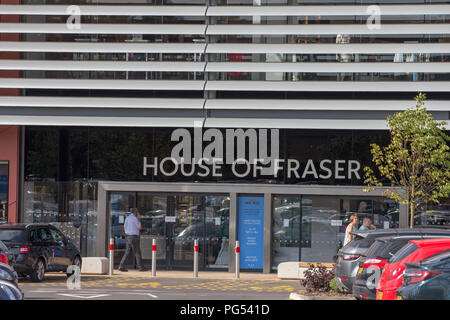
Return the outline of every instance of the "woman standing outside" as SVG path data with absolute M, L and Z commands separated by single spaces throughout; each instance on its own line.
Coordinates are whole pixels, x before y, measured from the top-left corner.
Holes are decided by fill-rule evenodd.
M 355 214 L 354 214 L 350 216 L 350 222 L 346 229 L 345 234 L 344 242 L 344 246 L 352 240 L 354 236 L 349 233 L 357 230 L 358 218 L 359 217 Z

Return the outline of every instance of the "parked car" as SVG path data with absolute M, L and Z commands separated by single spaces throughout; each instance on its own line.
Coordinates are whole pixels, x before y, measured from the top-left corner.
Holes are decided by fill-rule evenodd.
M 443 236 L 421 235 L 407 235 L 405 236 L 384 237 L 376 239 L 376 240 L 367 251 L 366 253 L 362 255 L 359 263 L 359 267 L 352 289 L 353 296 L 357 299 L 363 299 L 376 300 L 376 288 L 382 272 L 386 263 L 405 245 L 411 240 L 418 240 L 438 238 Z
M 14 284 L 18 285 L 18 275 L 16 271 L 10 266 L 6 264 L 2 263 L 0 263 L 0 280 L 12 282 Z
M 0 281 L 0 300 L 23 300 L 24 296 L 22 292 L 18 287 L 7 281 L 1 280 Z
M 402 285 L 403 279 L 403 273 L 405 269 L 405 263 L 415 263 L 423 260 L 437 253 L 450 249 L 450 238 L 444 239 L 412 240 L 395 254 L 395 256 L 390 259 L 388 264 L 386 264 L 377 287 L 377 300 L 396 300 L 396 290 Z
M 11 266 L 0 262 L 0 300 L 12 300 L 23 299 L 23 293 L 20 288 L 18 282 L 18 275 Z
M 42 281 L 46 271 L 58 271 L 67 272 L 68 266 L 73 265 L 81 266 L 82 261 L 80 252 L 73 244 L 71 240 L 66 238 L 56 227 L 50 224 L 10 224 L 0 226 L 0 238 L 14 255 L 15 263 L 14 268 L 20 276 L 24 276 L 29 275 L 32 281 L 37 282 Z
M 450 236 L 450 229 L 444 228 L 424 228 L 418 227 L 414 229 L 404 228 L 406 229 L 382 229 L 362 231 L 358 230 L 350 233 L 356 238 L 338 251 L 337 256 L 337 260 L 335 266 L 335 281 L 340 289 L 343 291 L 351 292 L 356 275 L 359 268 L 359 264 L 365 253 L 377 238 L 386 237 L 413 235 L 423 235 L 446 236 Z
M 446 250 L 417 263 L 405 263 L 405 272 L 403 276 L 403 281 L 402 285 L 397 291 L 397 300 L 450 300 L 450 250 Z
M 11 266 L 14 265 L 14 256 L 4 243 L 0 240 L 0 263 L 11 265 Z

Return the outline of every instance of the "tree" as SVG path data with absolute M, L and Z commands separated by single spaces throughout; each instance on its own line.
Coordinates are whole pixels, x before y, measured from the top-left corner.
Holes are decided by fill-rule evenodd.
M 375 169 L 379 171 L 378 177 L 372 168 L 365 166 L 365 183 L 369 186 L 364 191 L 372 191 L 379 187 L 383 186 L 382 179 L 389 181 L 390 185 L 384 192 L 385 196 L 394 200 L 398 203 L 408 205 L 410 212 L 410 227 L 413 228 L 415 211 L 422 204 L 434 203 L 438 204 L 441 198 L 448 197 L 450 189 L 450 155 L 448 143 L 450 139 L 445 132 L 446 121 L 436 122 L 423 105 L 427 95 L 420 93 L 415 97 L 416 106 L 401 112 L 397 112 L 394 116 L 388 115 L 387 120 L 390 130 L 390 144 L 384 148 L 376 144 L 371 144 L 372 159 Z

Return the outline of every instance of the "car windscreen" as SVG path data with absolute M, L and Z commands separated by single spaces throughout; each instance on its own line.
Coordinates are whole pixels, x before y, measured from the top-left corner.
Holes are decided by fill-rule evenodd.
M 409 243 L 408 243 L 395 254 L 389 261 L 389 263 L 394 263 L 398 262 L 402 260 L 417 250 L 418 248 L 415 244 Z
M 22 242 L 24 238 L 24 236 L 26 232 L 25 230 L 17 229 L 0 229 L 0 240 L 4 242 Z

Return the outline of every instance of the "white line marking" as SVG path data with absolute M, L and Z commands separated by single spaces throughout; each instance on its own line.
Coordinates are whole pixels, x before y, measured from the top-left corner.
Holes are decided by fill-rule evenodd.
M 78 298 L 90 299 L 102 297 L 110 296 L 110 294 L 104 294 L 92 295 L 86 296 L 71 294 L 57 294 L 59 295 Z

